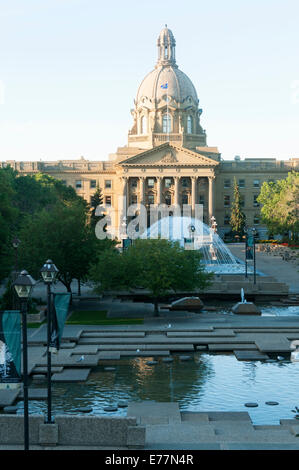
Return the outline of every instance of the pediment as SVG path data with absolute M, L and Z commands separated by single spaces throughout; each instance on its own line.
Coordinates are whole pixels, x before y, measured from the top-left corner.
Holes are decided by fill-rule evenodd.
M 219 164 L 217 161 L 190 150 L 183 147 L 178 147 L 171 144 L 167 143 L 143 152 L 119 162 L 118 164 L 123 167 L 175 167 L 186 166 L 209 167 L 214 167 Z

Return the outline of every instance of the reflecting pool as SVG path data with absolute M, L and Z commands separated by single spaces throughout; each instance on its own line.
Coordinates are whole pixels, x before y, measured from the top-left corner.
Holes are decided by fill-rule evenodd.
M 91 408 L 90 414 L 112 416 L 126 415 L 126 408 L 120 408 L 115 412 L 104 412 L 105 407 L 122 401 L 127 403 L 148 400 L 161 402 L 170 401 L 178 402 L 182 411 L 248 411 L 254 424 L 279 424 L 279 419 L 295 417 L 292 409 L 299 404 L 299 363 L 293 363 L 288 360 L 267 362 L 248 362 L 238 361 L 232 354 L 193 353 L 189 361 L 182 361 L 178 355 L 173 355 L 173 362 L 167 364 L 159 357 L 155 366 L 146 363 L 154 358 L 130 358 L 117 361 L 110 361 L 92 370 L 86 383 L 53 383 L 53 414 L 70 413 L 78 413 L 85 408 Z M 46 401 L 30 401 L 30 413 L 46 413 L 47 406 Z M 243 405 L 249 402 L 259 403 L 257 408 L 248 408 Z M 277 406 L 265 405 L 267 401 L 279 402 Z M 113 371 L 104 370 L 106 366 L 115 367 Z M 18 405 L 22 413 L 22 401 Z M 33 385 L 40 389 L 42 385 Z

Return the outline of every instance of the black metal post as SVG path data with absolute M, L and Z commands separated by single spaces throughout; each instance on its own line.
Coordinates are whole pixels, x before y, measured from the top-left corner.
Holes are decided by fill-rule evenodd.
M 48 402 L 47 419 L 47 423 L 50 424 L 52 423 L 52 406 L 51 385 L 51 354 L 50 350 L 51 334 L 52 307 L 51 304 L 51 287 L 49 282 L 47 285 L 47 375 L 48 397 Z
M 22 299 L 21 304 L 22 325 L 23 341 L 23 383 L 24 405 L 24 450 L 29 450 L 29 417 L 28 396 L 28 360 L 27 337 L 27 315 L 26 317 L 27 309 L 27 299 Z
M 255 231 L 253 234 L 253 253 L 254 269 L 254 284 L 256 284 L 256 261 L 255 244 Z
M 247 263 L 248 247 L 248 242 L 247 233 L 245 233 L 245 276 L 247 279 L 248 275 Z

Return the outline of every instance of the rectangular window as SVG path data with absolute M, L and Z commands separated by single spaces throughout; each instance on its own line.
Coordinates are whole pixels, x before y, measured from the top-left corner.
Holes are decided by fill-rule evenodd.
M 254 225 L 259 225 L 260 221 L 259 215 L 254 215 L 254 220 L 253 221 Z
M 154 186 L 154 182 L 155 184 L 154 178 L 148 178 L 147 182 L 148 188 L 153 188 Z
M 225 207 L 229 207 L 230 205 L 230 196 L 228 195 L 224 195 L 224 205 Z
M 188 179 L 186 178 L 182 178 L 182 187 L 188 187 Z
M 65 180 L 61 180 L 62 184 L 66 185 L 67 183 L 67 181 Z
M 111 180 L 105 180 L 105 189 L 111 189 L 112 185 L 112 184 Z
M 245 179 L 239 179 L 239 183 L 238 184 L 239 188 L 245 188 Z
M 255 207 L 259 207 L 259 204 L 257 200 L 258 196 L 259 195 L 253 195 L 253 206 Z
M 82 187 L 82 180 L 76 180 L 75 185 L 76 189 L 81 189 Z
M 204 194 L 200 194 L 199 197 L 199 204 L 204 206 L 205 202 Z
M 240 195 L 240 205 L 243 209 L 245 205 L 245 196 L 244 195 Z
M 260 180 L 254 180 L 253 182 L 253 186 L 257 188 L 260 186 Z
M 132 195 L 131 198 L 131 204 L 137 204 L 137 195 Z
M 170 188 L 172 184 L 172 179 L 170 178 L 165 178 L 165 188 Z
M 133 179 L 132 181 L 131 179 L 131 187 L 133 188 L 137 188 L 137 179 Z
M 182 205 L 188 205 L 189 201 L 188 200 L 188 194 L 183 194 L 182 197 Z
M 149 194 L 148 197 L 148 204 L 150 205 L 154 204 L 154 196 L 153 194 Z
M 111 196 L 105 196 L 105 205 L 107 206 L 111 206 Z
M 90 188 L 96 188 L 96 185 L 97 181 L 95 180 L 90 180 Z
M 231 186 L 231 180 L 229 179 L 225 179 L 224 182 L 224 188 L 230 188 Z
M 229 225 L 230 223 L 230 216 L 226 214 L 224 217 L 224 225 Z

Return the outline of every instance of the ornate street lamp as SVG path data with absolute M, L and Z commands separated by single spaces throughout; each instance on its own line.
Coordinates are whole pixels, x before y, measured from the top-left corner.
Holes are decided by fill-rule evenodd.
M 28 358 L 27 335 L 27 316 L 26 316 L 28 305 L 28 299 L 31 293 L 32 289 L 35 284 L 34 279 L 29 275 L 27 271 L 23 270 L 17 277 L 13 284 L 20 300 L 21 306 L 22 322 L 23 344 L 23 382 L 24 404 L 24 450 L 29 450 L 29 419 L 28 396 Z
M 51 383 L 51 352 L 50 348 L 51 338 L 52 314 L 51 289 L 51 285 L 56 279 L 59 271 L 53 262 L 49 258 L 46 262 L 41 269 L 40 272 L 44 282 L 47 286 L 47 371 L 48 393 L 48 406 L 47 423 L 50 424 L 52 423 L 52 414 Z

